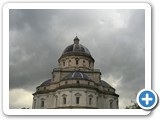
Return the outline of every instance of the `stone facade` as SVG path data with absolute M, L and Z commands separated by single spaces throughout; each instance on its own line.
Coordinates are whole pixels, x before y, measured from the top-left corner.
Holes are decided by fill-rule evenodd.
M 112 87 L 106 82 L 102 80 L 101 79 L 101 74 L 100 70 L 96 69 L 94 69 L 94 60 L 91 55 L 88 49 L 79 43 L 79 40 L 77 36 L 74 40 L 74 44 L 71 45 L 66 48 L 63 52 L 61 56 L 58 61 L 59 63 L 59 68 L 54 68 L 52 72 L 52 78 L 43 82 L 41 85 L 36 88 L 36 92 L 34 93 L 33 94 L 33 103 L 32 108 L 35 109 L 53 109 L 64 108 L 62 109 L 69 108 L 73 109 L 75 108 L 86 109 L 84 108 L 97 109 L 118 109 L 118 97 L 120 96 L 115 93 L 115 89 Z

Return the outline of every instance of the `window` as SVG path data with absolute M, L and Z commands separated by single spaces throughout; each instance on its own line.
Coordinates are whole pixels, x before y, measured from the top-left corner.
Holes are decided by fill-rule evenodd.
M 34 103 L 33 108 L 36 108 L 36 99 L 34 99 Z
M 110 100 L 110 107 L 112 110 L 113 106 L 113 100 Z
M 69 82 L 65 81 L 65 85 L 66 84 Z
M 87 66 L 85 64 L 85 60 L 83 60 L 83 67 Z
M 89 105 L 93 104 L 92 103 L 92 98 L 89 98 Z
M 89 61 L 89 67 L 91 67 L 91 61 Z
M 88 85 L 90 85 L 90 82 L 88 82 Z
M 44 90 L 46 90 L 46 87 L 44 87 Z
M 77 81 L 77 84 L 79 84 L 79 81 Z
M 89 105 L 93 104 L 92 103 L 92 100 L 93 96 L 91 93 L 88 97 L 89 97 Z
M 78 65 L 78 59 L 76 59 L 76 65 Z
M 63 62 L 63 66 L 65 66 L 65 62 Z
M 63 104 L 66 104 L 66 97 L 63 97 Z
M 56 105 L 55 105 L 57 108 L 58 104 L 58 96 L 56 96 Z
M 97 100 L 97 107 L 98 105 L 98 96 L 96 102 Z
M 76 97 L 76 104 L 79 104 L 80 97 Z
M 80 102 L 80 98 L 81 94 L 79 93 L 77 93 L 75 94 L 76 98 L 76 104 L 79 104 Z
M 65 94 L 62 95 L 63 100 L 63 104 L 66 104 L 67 95 Z
M 44 100 L 42 100 L 41 103 L 41 107 L 44 107 Z
M 71 66 L 71 60 L 69 60 L 69 64 L 67 65 Z

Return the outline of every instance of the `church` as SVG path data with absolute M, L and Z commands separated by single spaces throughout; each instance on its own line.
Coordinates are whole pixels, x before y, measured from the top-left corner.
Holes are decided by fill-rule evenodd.
M 37 87 L 35 93 L 33 93 L 33 98 L 32 109 L 117 109 L 119 108 L 118 99 L 119 95 L 115 93 L 116 90 L 104 80 L 101 80 L 101 73 L 99 69 L 94 69 L 94 63 L 95 61 L 90 52 L 87 48 L 79 43 L 80 41 L 78 37 L 76 36 L 73 41 L 74 43 L 66 47 L 58 60 L 59 67 L 53 69 L 51 79 L 49 79 L 45 81 Z

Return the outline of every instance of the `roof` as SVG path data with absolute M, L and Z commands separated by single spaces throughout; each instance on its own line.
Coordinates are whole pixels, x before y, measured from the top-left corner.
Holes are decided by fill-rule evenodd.
M 50 85 L 50 84 L 52 80 L 53 79 L 49 79 L 45 81 L 39 86 L 45 86 Z
M 90 79 L 86 74 L 79 71 L 75 71 L 75 72 L 70 73 L 63 78 L 62 80 L 90 80 Z M 49 79 L 45 81 L 38 87 L 46 86 L 50 85 L 52 81 L 52 79 Z M 103 80 L 100 81 L 102 86 L 108 88 L 110 88 L 115 89 L 113 87 Z
M 90 80 L 90 78 L 84 73 L 78 71 L 74 71 L 76 72 L 73 72 L 67 75 L 62 79 L 65 80 L 74 80 L 72 79 L 81 80 Z
M 64 50 L 62 54 L 64 54 L 72 52 L 77 52 L 78 53 L 79 52 L 84 53 L 90 55 L 91 55 L 88 49 L 84 46 L 80 44 L 73 44 L 68 46 L 64 49 Z
M 115 89 L 105 81 L 103 80 L 101 80 L 101 85 L 104 87 L 111 88 Z

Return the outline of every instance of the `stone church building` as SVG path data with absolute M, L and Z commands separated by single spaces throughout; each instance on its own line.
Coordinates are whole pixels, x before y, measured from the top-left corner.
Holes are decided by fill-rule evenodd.
M 62 54 L 58 60 L 59 66 L 59 68 L 54 68 L 52 72 L 52 78 L 45 81 L 40 85 L 36 88 L 36 92 L 34 93 L 33 94 L 33 101 L 32 108 L 35 109 L 63 109 L 67 108 L 72 109 L 117 109 L 119 108 L 118 102 L 118 99 L 119 95 L 115 93 L 115 89 L 105 81 L 101 79 L 101 73 L 99 69 L 94 69 L 94 63 L 95 61 L 88 49 L 84 46 L 79 43 L 79 38 L 76 36 L 74 39 L 74 43 L 65 48 Z

